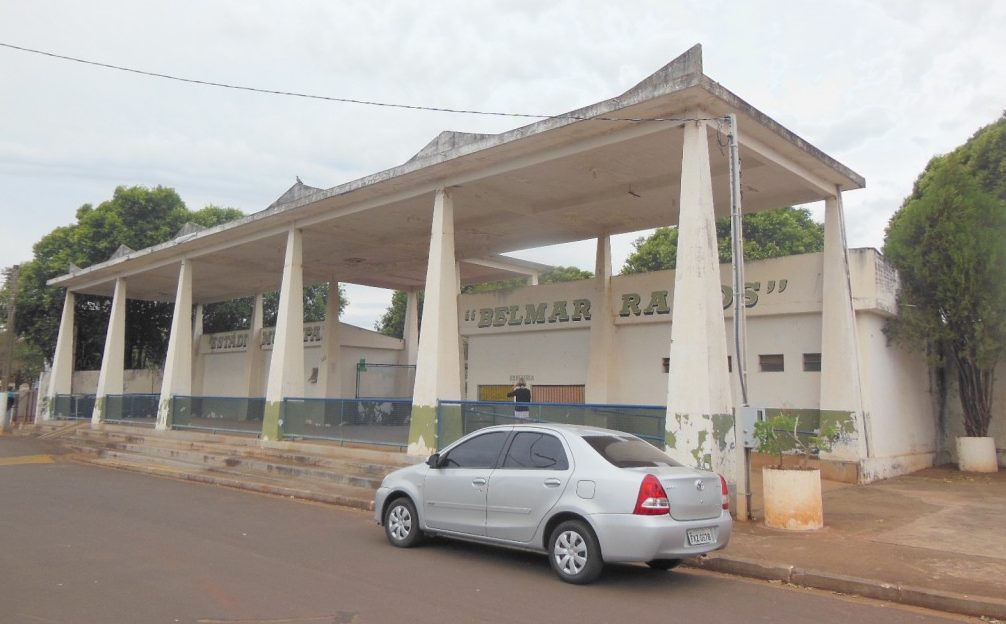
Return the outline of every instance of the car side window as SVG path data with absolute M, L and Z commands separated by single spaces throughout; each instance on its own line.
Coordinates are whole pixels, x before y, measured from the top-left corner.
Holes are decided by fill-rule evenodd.
M 562 444 L 555 436 L 538 432 L 519 432 L 513 439 L 502 467 L 514 469 L 567 470 L 569 466 L 566 454 Z
M 507 436 L 507 432 L 493 432 L 475 437 L 460 444 L 449 451 L 445 461 L 442 466 L 446 468 L 491 468 L 495 466 Z

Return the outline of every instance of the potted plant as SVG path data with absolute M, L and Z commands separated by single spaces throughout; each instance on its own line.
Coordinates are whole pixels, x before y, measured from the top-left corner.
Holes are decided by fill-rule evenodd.
M 823 528 L 823 502 L 821 488 L 820 469 L 809 467 L 809 459 L 819 451 L 830 451 L 839 434 L 837 425 L 832 423 L 812 432 L 800 430 L 800 420 L 798 415 L 782 412 L 754 425 L 759 451 L 776 456 L 776 462 L 763 468 L 763 498 L 766 527 L 792 530 L 812 530 Z M 784 464 L 784 456 L 788 453 L 794 453 L 800 458 L 796 464 Z

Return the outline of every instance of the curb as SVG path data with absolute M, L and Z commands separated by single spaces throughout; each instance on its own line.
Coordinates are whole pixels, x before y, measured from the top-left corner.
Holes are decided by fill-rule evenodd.
M 241 479 L 175 470 L 169 468 L 150 466 L 139 466 L 130 463 L 107 459 L 94 460 L 76 455 L 73 460 L 83 463 L 116 469 L 147 474 L 180 480 L 220 486 L 289 498 L 321 503 L 366 511 L 373 511 L 373 500 L 364 500 L 337 494 L 326 494 L 313 491 L 246 481 Z
M 936 610 L 973 616 L 1006 619 L 1006 600 L 967 595 L 902 585 L 815 570 L 806 570 L 790 565 L 715 555 L 685 560 L 684 565 L 694 568 L 764 580 L 785 582 L 790 584 Z

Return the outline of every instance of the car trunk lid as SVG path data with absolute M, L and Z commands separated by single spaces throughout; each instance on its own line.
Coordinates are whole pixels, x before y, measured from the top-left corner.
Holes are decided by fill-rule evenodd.
M 666 467 L 642 470 L 642 472 L 654 474 L 664 488 L 670 504 L 670 514 L 673 519 L 684 521 L 708 519 L 719 517 L 723 508 L 722 486 L 718 474 L 681 467 Z

